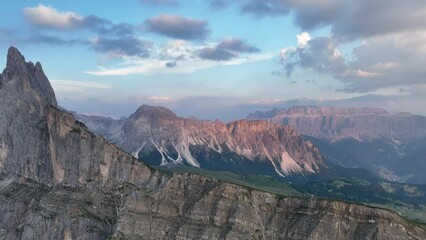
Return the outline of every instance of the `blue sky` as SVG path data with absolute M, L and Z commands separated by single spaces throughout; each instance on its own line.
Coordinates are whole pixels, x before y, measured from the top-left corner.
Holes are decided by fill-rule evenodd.
M 169 0 L 77 1 L 3 1 L 0 13 L 5 20 L 0 23 L 0 55 L 5 56 L 9 45 L 17 46 L 29 61 L 40 61 L 55 90 L 59 104 L 68 109 L 84 113 L 119 117 L 129 115 L 141 104 L 162 105 L 170 108 L 180 115 L 204 118 L 230 120 L 243 117 L 252 111 L 304 104 L 317 105 L 382 107 L 392 111 L 406 111 L 426 115 L 426 110 L 422 106 L 426 101 L 424 90 L 426 90 L 425 70 L 422 63 L 426 62 L 426 4 L 418 0 L 398 1 L 314 0 L 199 0 L 189 1 Z M 0 64 L 5 65 L 5 57 L 0 59 Z

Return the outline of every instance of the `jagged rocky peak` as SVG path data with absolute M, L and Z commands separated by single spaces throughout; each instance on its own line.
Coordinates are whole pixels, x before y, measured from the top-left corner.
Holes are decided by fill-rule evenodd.
M 45 75 L 41 65 L 38 61 L 34 66 L 34 63 L 25 61 L 25 57 L 20 53 L 18 49 L 14 47 L 10 47 L 8 51 L 7 58 L 6 68 L 4 70 L 0 79 L 0 86 L 1 88 L 5 87 L 8 83 L 14 87 L 10 87 L 20 92 L 34 91 L 43 99 L 50 105 L 57 106 L 55 94 L 51 85 L 49 81 Z
M 12 46 L 8 49 L 7 58 L 7 62 L 6 67 L 11 68 L 18 68 L 23 67 L 21 66 L 25 64 L 25 59 L 23 55 L 20 53 L 18 49 Z
M 13 178 L 17 176 L 49 186 L 59 185 L 78 186 L 97 183 L 108 184 L 117 180 L 131 177 L 132 173 L 124 173 L 118 177 L 111 177 L 113 170 L 109 164 L 127 164 L 135 160 L 103 139 L 94 135 L 82 124 L 75 120 L 71 113 L 61 110 L 57 106 L 54 92 L 47 78 L 44 74 L 40 63 L 27 63 L 21 53 L 16 48 L 11 47 L 8 52 L 7 66 L 3 72 L 3 84 L 0 90 L 0 187 L 2 178 Z M 140 170 L 150 172 L 142 165 L 135 166 Z

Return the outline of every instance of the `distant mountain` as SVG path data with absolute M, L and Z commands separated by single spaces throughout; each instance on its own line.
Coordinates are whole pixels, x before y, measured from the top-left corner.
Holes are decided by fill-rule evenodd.
M 275 109 L 271 111 L 261 112 L 256 112 L 249 115 L 247 119 L 257 120 L 262 119 L 278 124 L 287 124 L 293 126 L 302 134 L 314 137 L 328 140 L 332 142 L 344 139 L 351 138 L 361 141 L 367 141 L 372 139 L 383 138 L 393 139 L 396 141 L 401 141 L 426 136 L 426 117 L 414 115 L 408 113 L 390 114 L 386 110 L 375 108 L 350 108 L 328 107 L 294 107 L 286 109 Z
M 116 120 L 100 117 L 90 117 L 82 115 L 76 117 L 95 132 L 102 135 L 119 146 L 126 151 L 148 163 L 157 166 L 171 164 L 184 164 L 209 170 L 221 170 L 242 173 L 267 174 L 284 177 L 294 174 L 311 174 L 320 172 L 324 165 L 320 153 L 309 141 L 304 141 L 298 133 L 289 126 L 281 126 L 262 121 L 249 121 L 245 120 L 237 121 L 226 124 L 219 121 L 208 121 L 178 117 L 168 109 L 161 107 L 155 107 L 144 105 L 126 119 Z
M 265 112 L 256 112 L 246 117 L 251 120 L 265 120 L 277 124 L 290 125 L 306 136 L 319 148 L 324 157 L 342 166 L 349 167 L 359 167 L 367 169 L 379 176 L 390 180 L 405 181 L 416 183 L 426 183 L 426 154 L 426 117 L 407 113 L 391 114 L 382 109 L 372 108 L 348 108 L 326 107 L 294 107 L 286 109 L 276 109 Z

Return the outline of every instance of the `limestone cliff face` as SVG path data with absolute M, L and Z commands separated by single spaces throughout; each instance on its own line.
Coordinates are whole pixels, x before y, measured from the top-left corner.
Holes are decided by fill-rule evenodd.
M 383 210 L 370 208 L 346 203 L 313 199 L 283 198 L 268 193 L 250 190 L 234 185 L 219 182 L 194 175 L 176 175 L 170 179 L 161 191 L 154 195 L 147 195 L 142 191 L 129 198 L 126 213 L 119 219 L 113 239 L 134 239 L 138 236 L 144 235 L 149 238 L 167 239 L 306 239 L 327 240 L 350 239 L 409 239 L 424 238 L 424 233 L 421 229 L 408 225 L 395 214 Z
M 304 135 L 325 139 L 332 141 L 336 141 L 348 138 L 353 138 L 362 141 L 381 138 L 394 139 L 402 141 L 426 136 L 426 117 L 418 116 L 405 113 L 395 114 L 390 114 L 383 109 L 371 108 L 350 108 L 328 107 L 294 107 L 286 109 L 278 109 L 266 112 L 256 112 L 248 116 L 248 119 L 263 119 L 278 124 L 287 124 L 292 126 Z
M 16 67 L 14 72 L 4 71 L 1 77 L 0 100 L 0 205 L 0 239 L 192 239 L 382 239 L 426 239 L 426 233 L 423 229 L 410 224 L 392 212 L 339 202 L 310 199 L 284 198 L 271 194 L 252 190 L 191 174 L 167 176 L 149 168 L 104 139 L 89 132 L 85 126 L 75 120 L 71 114 L 57 109 L 53 93 L 44 85 L 30 84 L 37 78 L 29 63 L 22 64 L 23 58 L 6 67 Z M 11 48 L 9 56 L 18 56 L 18 50 Z
M 98 133 L 108 138 L 126 151 L 137 157 L 144 158 L 152 151 L 157 152 L 158 162 L 153 161 L 150 163 L 159 165 L 174 164 L 188 164 L 192 166 L 213 170 L 242 171 L 250 169 L 258 174 L 270 174 L 284 177 L 296 173 L 318 173 L 324 165 L 320 153 L 310 142 L 304 141 L 296 131 L 288 126 L 281 126 L 262 121 L 236 121 L 228 124 L 218 121 L 207 121 L 177 117 L 173 112 L 166 108 L 143 105 L 133 114 L 129 118 L 115 121 L 111 119 L 82 116 L 78 118 Z M 242 158 L 241 163 L 236 163 L 235 158 Z

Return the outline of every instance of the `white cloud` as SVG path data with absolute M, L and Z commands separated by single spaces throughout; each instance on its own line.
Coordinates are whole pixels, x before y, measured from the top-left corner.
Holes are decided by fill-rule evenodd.
M 391 61 L 383 63 L 381 62 L 377 63 L 372 66 L 372 69 L 382 70 L 391 69 L 395 68 L 399 66 L 399 64 Z
M 175 99 L 171 97 L 167 96 L 152 96 L 148 97 L 148 99 L 155 103 L 164 103 L 171 102 L 175 101 Z
M 56 9 L 42 4 L 40 4 L 36 7 L 28 7 L 24 9 L 24 13 L 27 18 L 34 24 L 43 27 L 55 28 L 60 29 L 68 29 L 73 28 L 80 24 L 84 18 L 76 13 L 68 11 L 69 12 L 60 12 Z
M 379 76 L 380 76 L 380 74 L 375 72 L 370 72 L 359 69 L 355 70 L 348 70 L 339 76 L 348 76 L 364 78 Z
M 393 86 L 381 88 L 370 93 L 380 96 L 411 96 L 414 92 L 419 90 L 424 91 L 426 88 L 426 84 L 425 84 L 419 83 L 421 84 L 415 84 L 411 86 L 402 84 L 400 85 Z
M 251 54 L 223 62 L 219 62 L 188 57 L 181 60 L 173 67 L 166 67 L 169 60 L 155 59 L 142 59 L 134 61 L 129 60 L 127 62 L 130 66 L 115 68 L 105 68 L 103 67 L 96 70 L 86 71 L 86 73 L 99 76 L 122 76 L 136 74 L 150 75 L 157 74 L 183 74 L 195 72 L 199 70 L 211 68 L 219 66 L 226 66 L 239 65 L 256 62 L 268 60 L 275 57 L 276 53 L 261 53 L 257 54 Z
M 54 79 L 50 81 L 55 91 L 60 92 L 69 92 L 76 93 L 87 94 L 94 90 L 105 90 L 110 89 L 113 87 L 111 85 L 103 83 L 89 82 L 78 81 Z
M 311 41 L 311 36 L 306 32 L 302 32 L 302 33 L 297 35 L 296 38 L 297 36 L 297 45 L 300 47 L 305 47 L 309 41 L 310 39 Z

